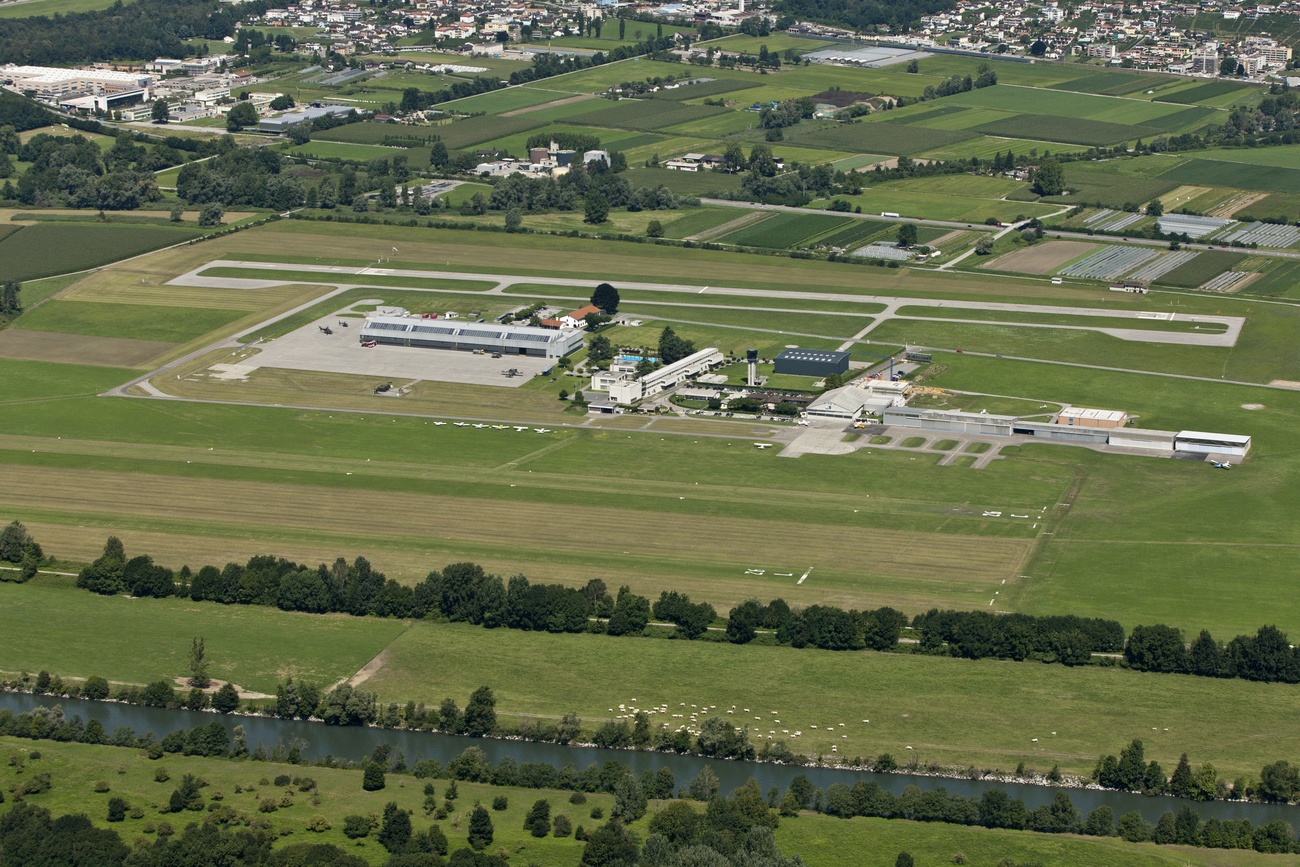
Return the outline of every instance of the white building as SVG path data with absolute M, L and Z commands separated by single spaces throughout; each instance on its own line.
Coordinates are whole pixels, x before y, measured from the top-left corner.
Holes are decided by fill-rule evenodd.
M 671 388 L 724 362 L 723 354 L 715 348 L 706 348 L 637 379 L 625 372 L 599 372 L 592 376 L 592 390 L 609 391 L 610 399 L 619 404 L 630 404 Z
M 152 74 L 141 72 L 125 72 L 97 69 L 67 69 L 31 66 L 10 65 L 0 66 L 0 78 L 10 89 L 21 92 L 34 91 L 38 98 L 52 100 L 73 93 L 101 94 L 127 90 L 148 89 L 156 80 Z

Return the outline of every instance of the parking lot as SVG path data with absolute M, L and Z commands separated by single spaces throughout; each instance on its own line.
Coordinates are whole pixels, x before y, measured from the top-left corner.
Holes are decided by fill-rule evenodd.
M 217 378 L 241 379 L 261 367 L 374 376 L 392 380 L 420 380 L 508 387 L 518 387 L 554 363 L 553 359 L 507 355 L 500 358 L 463 351 L 384 346 L 362 347 L 357 336 L 362 320 L 352 319 L 348 327 L 341 327 L 338 316 L 328 316 L 273 340 L 254 345 L 258 353 L 237 364 L 222 366 Z M 324 334 L 322 327 L 329 327 L 333 334 Z M 522 375 L 506 375 L 512 368 Z

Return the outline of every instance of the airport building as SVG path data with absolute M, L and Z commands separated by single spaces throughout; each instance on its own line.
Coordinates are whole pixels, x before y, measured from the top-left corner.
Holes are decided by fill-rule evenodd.
M 774 374 L 784 374 L 816 377 L 820 378 L 834 373 L 843 374 L 847 373 L 849 367 L 850 353 L 838 351 L 801 349 L 783 350 L 774 360 Z
M 380 345 L 500 353 L 507 355 L 559 358 L 578 350 L 583 344 L 583 332 L 574 330 L 560 330 L 528 326 L 479 323 L 464 323 L 410 316 L 382 315 L 367 318 L 359 333 L 361 342 L 374 341 Z
M 1028 421 L 1009 416 L 896 406 L 884 410 L 883 421 L 886 426 L 937 431 L 946 433 L 1003 436 L 1022 435 L 1044 439 L 1164 452 L 1174 456 L 1180 453 L 1187 455 L 1210 455 L 1226 457 L 1245 457 L 1252 443 L 1250 436 L 1191 431 L 1174 432 L 1119 426 L 1115 427 L 1089 426 L 1047 421 Z
M 611 400 L 619 404 L 628 405 L 678 385 L 715 367 L 726 359 L 716 348 L 707 348 L 653 371 L 638 379 L 627 373 L 601 371 L 593 375 L 591 388 L 595 390 L 608 391 Z

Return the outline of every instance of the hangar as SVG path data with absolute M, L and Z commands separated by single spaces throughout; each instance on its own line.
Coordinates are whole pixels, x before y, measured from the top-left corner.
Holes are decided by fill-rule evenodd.
M 561 330 L 530 326 L 477 323 L 461 323 L 410 316 L 373 316 L 366 319 L 358 337 L 362 343 L 373 341 L 382 345 L 470 351 L 479 351 L 550 358 L 559 358 L 577 350 L 583 345 L 583 331 Z
M 775 357 L 774 374 L 783 374 L 822 377 L 835 373 L 842 374 L 846 373 L 849 367 L 850 353 L 838 351 L 801 349 L 796 348 L 783 351 Z

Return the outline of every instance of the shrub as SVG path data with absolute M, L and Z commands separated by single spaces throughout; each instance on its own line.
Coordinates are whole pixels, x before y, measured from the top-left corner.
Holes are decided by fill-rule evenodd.
M 125 800 L 119 797 L 114 797 L 108 802 L 107 817 L 107 822 L 120 822 L 124 820 L 129 806 Z
M 166 821 L 160 821 L 156 830 L 159 837 L 168 837 L 174 834 L 174 830 L 170 823 Z
M 364 772 L 363 783 L 363 790 L 368 791 L 377 791 L 385 788 L 385 774 L 384 767 L 377 763 L 371 762 L 366 764 Z
M 141 807 L 132 807 L 129 814 L 132 819 L 141 819 L 145 816 L 144 811 Z
M 600 806 L 596 806 L 591 809 L 590 818 L 598 820 L 603 818 L 603 810 Z
M 170 780 L 170 775 L 166 767 L 161 766 L 156 769 L 154 777 L 155 782 L 161 783 Z
M 350 815 L 344 818 L 343 830 L 346 837 L 350 839 L 356 839 L 363 838 L 369 835 L 371 828 L 370 822 L 367 817 L 359 815 Z
M 261 800 L 258 808 L 260 812 L 267 813 L 274 813 L 277 809 L 277 804 L 274 798 L 268 797 Z
M 508 807 L 508 798 L 505 796 L 496 796 L 492 803 L 492 809 L 495 811 L 505 811 Z
M 579 805 L 584 803 L 587 801 L 585 794 L 579 791 L 576 791 L 570 796 L 569 800 L 571 804 Z
M 110 791 L 110 787 L 107 781 L 99 780 L 94 785 L 94 791 L 97 793 L 105 793 Z
M 149 744 L 147 751 L 147 755 L 150 760 L 157 760 L 162 758 L 164 753 L 162 746 L 157 743 Z
M 331 826 L 323 815 L 315 814 L 309 820 L 306 826 L 307 830 L 318 833 L 330 830 Z
M 274 785 L 277 787 L 285 787 L 291 785 L 291 777 L 286 774 L 276 775 L 274 779 Z
M 569 818 L 563 815 L 557 815 L 554 820 L 554 837 L 561 838 L 569 836 L 572 832 L 572 824 Z
M 298 790 L 301 792 L 309 792 L 315 789 L 317 784 L 313 778 L 308 777 L 304 777 L 297 781 Z

